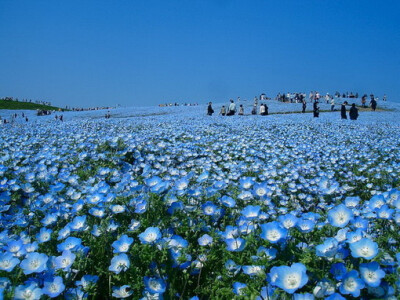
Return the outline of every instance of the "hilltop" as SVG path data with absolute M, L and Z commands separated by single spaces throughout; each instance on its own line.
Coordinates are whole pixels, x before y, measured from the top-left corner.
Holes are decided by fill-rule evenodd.
M 0 110 L 53 110 L 57 111 L 60 110 L 64 110 L 64 109 L 57 107 L 49 105 L 36 103 L 32 102 L 25 102 L 17 101 L 11 98 L 0 98 Z

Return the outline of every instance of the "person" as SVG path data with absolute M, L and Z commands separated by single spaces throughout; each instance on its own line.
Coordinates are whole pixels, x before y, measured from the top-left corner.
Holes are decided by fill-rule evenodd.
M 362 103 L 362 107 L 365 108 L 366 108 L 367 95 L 365 93 L 362 97 L 361 101 Z
M 386 101 L 387 99 L 387 97 L 385 93 L 382 100 L 382 101 Z
M 346 106 L 348 104 L 346 100 L 341 106 L 341 119 L 347 119 Z
M 334 111 L 335 103 L 335 101 L 333 97 L 332 97 L 330 101 L 331 107 L 331 111 Z
M 28 122 L 28 117 L 25 117 L 25 121 Z
M 260 115 L 265 115 L 265 108 L 263 103 L 261 103 L 260 108 Z
M 302 113 L 305 113 L 306 107 L 306 101 L 304 98 L 302 101 Z
M 212 107 L 212 102 L 209 102 L 207 110 L 207 115 L 212 116 L 212 115 L 214 112 L 213 108 Z
M 370 104 L 373 111 L 375 111 L 377 106 L 377 102 L 373 96 L 372 95 Z
M 223 105 L 220 112 L 220 115 L 225 116 L 226 114 L 226 107 Z
M 59 118 L 60 121 L 63 122 L 63 115 L 60 115 Z
M 233 100 L 232 98 L 230 101 L 230 106 L 229 104 L 227 116 L 231 116 L 235 114 L 236 112 L 236 105 Z
M 258 99 L 256 95 L 254 98 L 254 105 L 257 106 L 258 106 Z
M 256 115 L 257 113 L 257 106 L 255 103 L 253 106 L 252 113 L 251 111 L 252 115 Z
M 244 109 L 242 104 L 240 104 L 239 111 L 238 115 L 239 114 L 240 115 L 244 115 Z
M 316 100 L 313 105 L 313 112 L 314 118 L 318 118 L 319 116 L 319 109 L 318 102 L 319 104 L 318 100 Z
M 349 114 L 350 120 L 357 120 L 358 116 L 359 116 L 358 111 L 358 110 L 355 105 L 355 103 L 353 103 L 350 109 Z

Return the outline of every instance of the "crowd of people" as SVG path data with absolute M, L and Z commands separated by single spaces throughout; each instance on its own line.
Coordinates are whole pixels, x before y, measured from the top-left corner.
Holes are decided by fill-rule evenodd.
M 13 124 L 19 117 L 22 118 L 23 121 L 28 122 L 29 120 L 27 116 L 23 113 L 22 112 L 20 116 L 18 113 L 13 113 L 10 117 L 9 119 L 2 119 L 0 115 L 0 124 L 5 124 L 9 123 Z
M 313 104 L 313 116 L 318 119 L 320 111 L 319 103 L 324 100 L 328 104 L 330 104 L 330 111 L 335 111 L 336 100 L 339 97 L 344 98 L 355 99 L 358 94 L 348 93 L 342 97 L 338 92 L 333 96 L 328 93 L 322 98 L 319 92 L 315 92 L 311 91 L 309 95 L 309 99 Z M 227 106 L 223 105 L 220 110 L 219 115 L 224 116 L 232 116 L 236 114 L 240 115 L 244 115 L 244 108 L 243 104 L 240 104 L 240 97 L 238 97 L 236 103 L 232 98 Z M 302 103 L 302 113 L 306 113 L 307 102 L 305 93 L 289 93 L 287 94 L 278 94 L 276 100 L 285 102 L 289 101 L 293 103 Z M 270 100 L 264 93 L 259 97 L 261 98 L 255 97 L 254 102 L 251 112 L 252 116 L 257 114 L 265 116 L 269 114 L 269 109 L 266 102 L 262 102 L 258 105 L 259 101 Z M 349 112 L 349 118 L 352 120 L 357 120 L 359 113 L 355 103 L 352 103 Z M 346 106 L 349 105 L 347 100 L 341 104 L 341 119 L 347 119 L 347 113 Z M 370 96 L 370 101 L 369 105 L 374 112 L 377 107 L 377 101 L 372 93 Z M 212 106 L 212 102 L 209 102 L 207 108 L 207 115 L 211 116 L 214 114 L 214 110 Z M 367 95 L 362 96 L 362 106 L 363 108 L 367 107 L 366 104 Z M 383 99 L 386 101 L 386 94 Z M 287 101 L 282 99 L 288 99 Z

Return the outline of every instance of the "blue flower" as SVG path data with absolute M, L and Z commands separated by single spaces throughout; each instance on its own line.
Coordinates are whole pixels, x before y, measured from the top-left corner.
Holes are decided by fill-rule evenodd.
M 313 300 L 315 299 L 314 295 L 309 293 L 304 293 L 306 294 L 294 294 L 293 297 L 294 295 L 294 300 Z
M 213 203 L 209 201 L 208 201 L 201 206 L 204 214 L 207 215 L 211 216 L 216 214 L 217 212 L 217 206 Z
M 352 210 L 348 208 L 345 205 L 341 204 L 331 209 L 328 213 L 328 219 L 329 223 L 333 226 L 342 228 L 346 226 L 353 218 L 353 214 Z
M 14 292 L 14 299 L 19 300 L 27 299 L 32 300 L 39 300 L 43 294 L 42 290 L 38 287 L 37 283 L 33 282 L 29 282 L 25 285 L 21 285 L 17 286 Z M 27 295 L 29 295 L 29 298 L 27 298 Z
M 247 285 L 243 283 L 238 282 L 234 282 L 233 285 L 233 290 L 234 294 L 241 296 L 244 296 L 245 294 L 243 290 L 244 289 L 248 286 Z
M 360 271 L 361 277 L 368 286 L 372 287 L 376 287 L 380 286 L 381 282 L 381 278 L 382 280 L 385 276 L 385 273 L 380 267 L 378 263 L 374 261 L 374 262 L 360 264 Z
M 233 260 L 230 259 L 226 261 L 224 265 L 226 270 L 227 270 L 229 276 L 235 276 L 241 269 L 241 267 L 236 264 Z
M 354 297 L 359 297 L 360 293 L 360 290 L 364 288 L 365 286 L 364 282 L 359 277 L 359 273 L 355 270 L 351 270 L 346 274 L 344 275 L 341 283 L 339 289 L 341 294 L 346 294 L 344 295 L 350 294 Z
M 48 256 L 47 255 L 35 252 L 31 252 L 26 255 L 25 259 L 21 262 L 20 267 L 22 268 L 25 275 L 28 275 L 32 273 L 39 273 L 47 269 L 47 265 L 46 264 L 48 260 Z
M 246 244 L 246 242 L 244 239 L 237 237 L 239 238 L 231 238 L 225 239 L 225 242 L 227 246 L 227 250 L 230 251 L 235 252 L 239 252 L 243 250 Z
M 329 296 L 324 299 L 326 300 L 346 300 L 346 298 L 345 298 L 341 295 L 338 293 L 334 293 Z
M 112 247 L 114 248 L 113 253 L 124 253 L 128 252 L 130 246 L 133 242 L 134 239 L 129 237 L 125 234 L 121 236 L 117 241 L 113 242 Z
M 274 277 L 274 281 L 270 283 L 277 286 L 282 289 L 288 293 L 293 294 L 297 290 L 303 287 L 308 281 L 308 277 L 306 273 L 306 268 L 303 264 L 299 263 L 294 263 L 291 267 L 287 266 L 282 266 L 273 268 L 275 274 L 271 274 L 271 277 Z
M 80 238 L 72 237 L 68 237 L 64 242 L 57 245 L 57 250 L 60 252 L 67 250 L 75 251 L 76 250 L 81 246 L 81 240 Z
M 265 266 L 250 265 L 248 266 L 242 266 L 243 273 L 244 273 L 251 276 L 259 275 L 264 274 L 264 272 Z
M 362 239 L 358 241 L 351 244 L 350 245 L 351 255 L 356 258 L 361 257 L 369 260 L 370 259 L 374 258 L 378 253 L 379 249 L 377 243 L 367 238 L 362 238 Z
M 213 241 L 213 238 L 207 234 L 205 234 L 201 236 L 198 240 L 198 242 L 200 246 L 204 246 L 211 245 Z
M 118 274 L 122 271 L 126 271 L 130 266 L 130 261 L 128 257 L 125 253 L 112 257 L 111 264 L 109 268 L 109 271 L 111 271 L 117 274 Z
M 5 270 L 3 271 L 11 272 L 14 268 L 20 262 L 19 259 L 14 257 L 12 253 L 8 252 L 6 252 L 0 254 L 0 270 Z
M 278 219 L 281 224 L 287 229 L 289 229 L 295 226 L 296 226 L 297 222 L 298 222 L 298 218 L 292 214 L 290 212 L 289 214 L 281 215 Z
M 144 279 L 145 289 L 151 294 L 162 294 L 164 293 L 166 289 L 166 285 L 163 279 L 158 277 L 151 277 L 145 276 Z
M 316 246 L 316 254 L 317 256 L 331 258 L 337 253 L 338 249 L 338 241 L 334 238 L 328 238 L 323 242 L 325 243 Z
M 112 289 L 113 291 L 112 296 L 116 298 L 126 298 L 132 295 L 133 293 L 130 286 L 128 285 L 124 285 L 120 287 L 113 287 Z
M 61 269 L 64 271 L 68 271 L 71 269 L 70 268 L 74 262 L 76 257 L 76 255 L 69 250 L 64 250 L 62 253 L 62 255 L 57 257 L 54 259 L 54 263 L 55 269 Z
M 342 280 L 343 276 L 347 273 L 347 270 L 344 264 L 342 263 L 336 263 L 332 265 L 330 269 L 330 273 L 333 275 L 336 280 Z
M 259 214 L 260 214 L 261 208 L 260 206 L 256 206 L 248 205 L 241 211 L 242 216 L 246 217 L 248 219 L 253 219 L 258 218 Z
M 286 239 L 288 231 L 288 230 L 281 225 L 282 224 L 276 221 L 272 221 L 274 222 L 268 222 L 270 223 L 260 225 L 260 226 L 262 230 L 260 237 L 272 243 L 278 243 Z
M 236 206 L 236 203 L 234 199 L 230 197 L 225 195 L 220 198 L 220 202 L 223 203 L 221 204 L 229 208 L 232 208 Z
M 158 242 L 161 238 L 162 236 L 159 228 L 155 227 L 148 227 L 143 233 L 139 234 L 139 238 L 142 243 L 145 244 L 152 244 Z
M 43 290 L 42 290 L 44 294 L 50 297 L 50 298 L 54 298 L 58 296 L 64 291 L 65 287 L 62 277 L 58 276 L 57 276 L 49 280 L 50 279 L 45 279 L 44 284 Z
M 312 231 L 314 229 L 315 225 L 316 222 L 313 220 L 302 219 L 298 221 L 296 227 L 303 233 L 308 233 Z
M 44 227 L 43 226 L 40 230 L 40 231 L 36 236 L 36 240 L 37 238 L 38 243 L 43 243 L 49 241 L 51 238 L 52 229 L 48 229 Z
M 72 231 L 83 231 L 85 230 L 87 226 L 86 225 L 86 220 L 87 216 L 85 215 L 81 216 L 76 216 L 73 220 L 73 221 L 69 223 L 69 227 L 71 230 Z

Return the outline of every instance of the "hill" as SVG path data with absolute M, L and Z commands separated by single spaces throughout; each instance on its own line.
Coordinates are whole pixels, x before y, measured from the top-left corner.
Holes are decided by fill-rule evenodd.
M 39 104 L 31 102 L 24 102 L 12 100 L 4 98 L 0 98 L 0 109 L 15 110 L 55 110 L 57 111 L 61 109 L 61 108 L 53 106 L 41 104 Z

